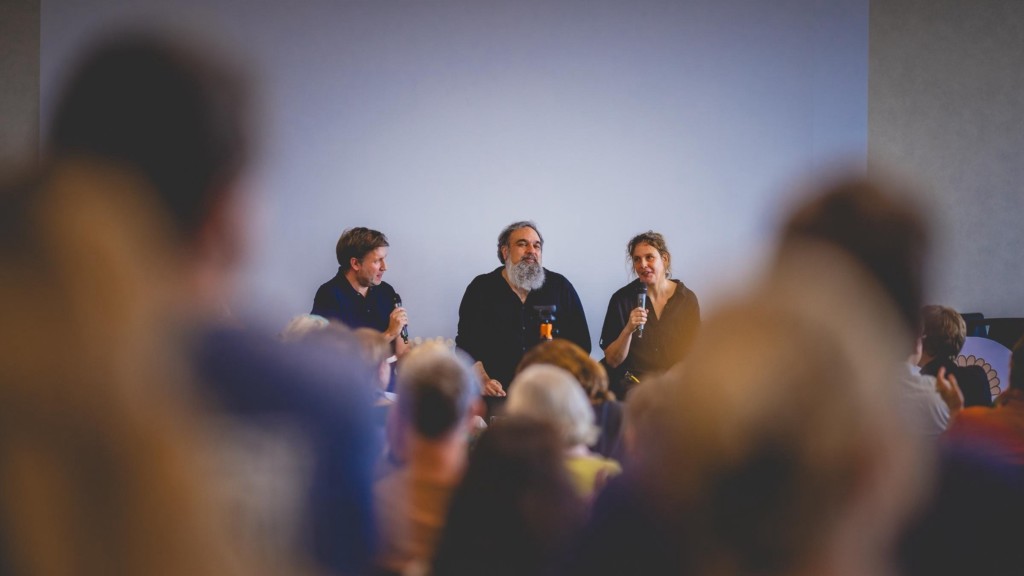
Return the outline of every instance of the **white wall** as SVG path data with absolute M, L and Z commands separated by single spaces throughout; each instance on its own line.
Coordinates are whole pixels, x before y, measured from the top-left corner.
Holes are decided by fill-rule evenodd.
M 391 240 L 390 270 L 385 277 L 401 293 L 410 312 L 412 335 L 454 336 L 461 293 L 473 276 L 496 267 L 495 239 L 502 226 L 517 219 L 535 219 L 546 237 L 545 265 L 570 277 L 582 297 L 596 342 L 610 293 L 629 279 L 624 250 L 630 235 L 651 228 L 665 233 L 673 252 L 675 273 L 694 289 L 706 308 L 750 274 L 767 249 L 791 182 L 840 159 L 862 167 L 867 143 L 867 0 L 515 1 L 341 1 L 256 3 L 233 0 L 176 2 L 172 11 L 157 0 L 43 0 L 41 67 L 44 124 L 60 78 L 83 45 L 112 23 L 156 21 L 213 32 L 255 64 L 264 88 L 264 157 L 251 179 L 262 209 L 241 298 L 275 328 L 310 307 L 315 288 L 335 273 L 334 244 L 343 228 L 362 225 L 383 230 Z
M 876 0 L 871 3 L 870 70 L 870 159 L 872 166 L 893 167 L 918 179 L 929 192 L 926 199 L 938 233 L 934 277 L 929 287 L 932 301 L 948 304 L 964 312 L 982 312 L 988 317 L 1024 317 L 1024 185 L 1024 3 L 1019 0 Z

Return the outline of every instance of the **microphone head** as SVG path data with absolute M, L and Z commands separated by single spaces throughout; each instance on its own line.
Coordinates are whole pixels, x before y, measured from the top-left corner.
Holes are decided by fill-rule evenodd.
M 648 292 L 648 288 L 647 284 L 641 282 L 639 290 L 639 292 L 644 293 Z
M 402 305 L 402 300 L 399 294 L 396 291 L 393 298 L 395 306 L 401 307 Z

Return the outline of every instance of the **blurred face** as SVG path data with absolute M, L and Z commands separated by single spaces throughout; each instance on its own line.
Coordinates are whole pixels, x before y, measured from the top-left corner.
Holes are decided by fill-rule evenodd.
M 542 243 L 538 234 L 533 228 L 525 227 L 514 231 L 510 236 L 508 244 L 502 248 L 503 255 L 508 263 L 516 265 L 523 261 L 533 264 L 542 265 Z
M 649 244 L 645 243 L 640 243 L 634 249 L 632 255 L 632 259 L 634 270 L 641 282 L 645 284 L 652 285 L 658 283 L 666 278 L 666 272 L 667 264 L 662 254 L 655 248 Z
M 352 258 L 352 269 L 355 273 L 356 279 L 359 285 L 366 288 L 379 285 L 382 281 L 383 273 L 387 270 L 386 259 L 388 252 L 388 247 L 381 247 L 368 252 L 360 262 Z

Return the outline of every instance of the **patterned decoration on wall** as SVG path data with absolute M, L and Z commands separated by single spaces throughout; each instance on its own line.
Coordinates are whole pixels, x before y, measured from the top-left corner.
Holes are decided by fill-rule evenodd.
M 975 365 L 979 366 L 986 372 L 993 397 L 997 396 L 1005 390 L 1009 375 L 1010 361 L 1011 352 L 1008 348 L 999 342 L 985 337 L 968 336 L 955 362 L 960 366 L 968 366 Z
M 961 367 L 970 366 L 980 366 L 985 372 L 988 379 L 990 391 L 993 397 L 998 396 L 1002 390 L 999 376 L 995 369 L 983 358 L 977 357 L 973 355 L 965 356 L 961 354 L 956 359 L 956 364 Z

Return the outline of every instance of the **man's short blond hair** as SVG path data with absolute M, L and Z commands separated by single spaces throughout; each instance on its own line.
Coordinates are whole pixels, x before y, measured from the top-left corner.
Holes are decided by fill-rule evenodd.
M 964 344 L 966 336 L 966 324 L 962 316 L 954 309 L 950 307 L 937 305 L 923 306 L 921 313 L 922 319 L 922 348 L 924 353 L 934 358 L 946 358 L 951 359 L 958 355 Z

